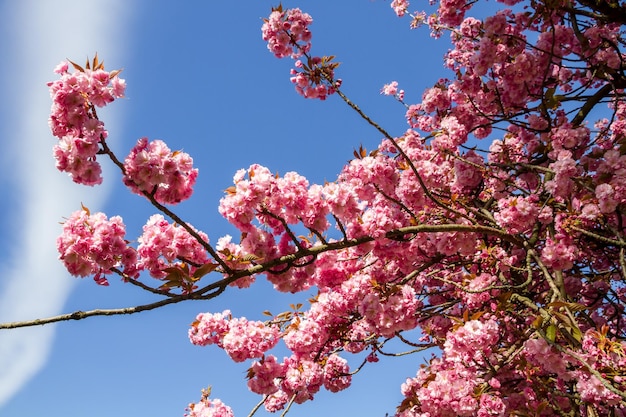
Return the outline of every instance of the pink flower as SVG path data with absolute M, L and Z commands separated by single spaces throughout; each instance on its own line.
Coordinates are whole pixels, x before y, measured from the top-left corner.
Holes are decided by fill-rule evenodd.
M 249 375 L 248 386 L 251 391 L 258 394 L 269 395 L 276 393 L 279 389 L 279 377 L 284 377 L 284 365 L 277 362 L 276 357 L 272 355 L 268 355 L 260 360 L 253 363 L 249 370 Z
M 204 390 L 200 402 L 189 404 L 185 414 L 186 417 L 234 417 L 234 415 L 231 408 L 218 399 L 209 399 L 209 390 Z
M 279 340 L 280 336 L 280 330 L 275 326 L 266 326 L 263 322 L 257 321 L 248 321 L 246 318 L 230 319 L 228 332 L 223 336 L 222 345 L 227 354 L 236 362 L 241 362 L 248 359 L 262 357 L 266 351 L 274 347 Z
M 306 319 L 300 320 L 299 317 L 289 330 L 283 337 L 283 340 L 289 349 L 293 352 L 299 354 L 307 354 L 318 351 L 323 345 L 328 337 L 324 332 L 325 329 L 313 319 Z
M 556 270 L 565 270 L 570 269 L 573 265 L 573 263 L 577 258 L 579 252 L 577 247 L 562 240 L 555 240 L 548 238 L 545 243 L 545 247 L 541 250 L 541 259 L 547 267 Z
M 528 232 L 538 220 L 539 209 L 537 196 L 523 197 L 514 196 L 505 198 L 498 200 L 498 205 L 499 211 L 494 214 L 494 217 L 499 224 L 505 228 L 511 233 L 521 233 Z
M 267 47 L 276 57 L 281 58 L 288 56 L 295 58 L 300 57 L 303 53 L 307 53 L 311 46 L 311 33 L 308 27 L 313 21 L 310 15 L 303 13 L 299 8 L 283 10 L 281 8 L 273 10 L 268 19 L 266 19 L 262 27 L 263 40 L 267 41 Z
M 274 347 L 279 340 L 280 332 L 276 326 L 267 326 L 261 321 L 249 321 L 245 318 L 232 318 L 229 309 L 220 313 L 214 314 L 204 313 L 198 315 L 189 332 L 190 341 L 194 344 L 203 346 L 215 344 L 224 349 L 229 356 L 237 363 L 252 358 L 261 358 L 266 351 Z
M 165 143 L 159 140 L 148 142 L 148 138 L 141 138 L 125 160 L 124 165 L 125 175 L 123 179 L 124 183 L 134 192 L 141 195 L 147 193 L 154 196 L 157 201 L 164 204 L 176 204 L 190 197 L 199 171 L 193 168 L 193 160 L 188 154 L 180 151 L 171 152 Z
M 351 375 L 349 375 L 350 370 L 347 361 L 336 354 L 332 354 L 327 358 L 324 370 L 324 387 L 331 392 L 337 392 L 348 388 L 351 384 Z
M 380 296 L 372 292 L 364 297 L 359 307 L 359 311 L 367 320 L 375 331 L 386 337 L 390 337 L 399 331 L 408 330 L 415 328 L 417 324 L 416 313 L 421 303 L 416 297 L 414 289 L 408 286 L 402 286 L 399 290 L 385 299 L 381 299 Z
M 454 159 L 454 187 L 462 191 L 466 191 L 474 190 L 483 180 L 483 176 L 484 158 L 471 149 L 466 154 L 462 156 L 462 159 Z
M 290 72 L 292 76 L 290 79 L 295 86 L 296 91 L 301 95 L 306 98 L 325 100 L 330 95 L 334 94 L 341 84 L 341 79 L 334 80 L 334 69 L 337 65 L 325 57 L 313 57 L 308 60 L 306 67 L 299 59 L 295 63 L 296 69 L 292 69 Z
M 470 320 L 454 331 L 449 333 L 444 344 L 444 350 L 447 360 L 457 360 L 469 365 L 476 363 L 482 364 L 488 358 L 500 337 L 500 327 L 494 319 L 490 319 L 485 321 L 475 320 Z
M 396 95 L 398 90 L 397 89 L 398 83 L 397 81 L 393 81 L 389 84 L 385 84 L 381 90 L 381 94 L 388 95 Z
M 389 84 L 385 84 L 381 90 L 381 94 L 395 96 L 398 100 L 402 101 L 404 98 L 404 94 L 405 94 L 404 90 L 398 90 L 398 83 L 397 81 L 393 81 Z
M 60 257 L 70 274 L 83 277 L 88 275 L 95 274 L 94 280 L 102 285 L 108 285 L 108 280 L 102 275 L 110 274 L 113 268 L 122 267 L 126 275 L 133 278 L 138 277 L 137 260 L 137 255 L 135 250 L 127 245 L 125 238 L 125 226 L 121 217 L 115 216 L 108 219 L 105 214 L 101 213 L 90 214 L 88 210 L 84 209 L 74 212 L 63 224 L 62 234 L 57 238 L 57 247 Z
M 480 399 L 480 407 L 477 414 L 478 417 L 500 416 L 504 416 L 506 411 L 506 406 L 502 399 L 499 396 L 491 394 L 481 394 Z
M 480 383 L 477 375 L 471 368 L 467 368 L 458 362 L 449 362 L 444 360 L 434 359 L 429 368 L 421 368 L 415 378 L 409 379 L 402 385 L 401 390 L 403 395 L 417 400 L 419 405 L 419 414 L 416 409 L 413 414 L 404 414 L 404 416 L 441 416 L 445 417 L 472 416 L 477 410 L 479 405 L 474 395 L 474 390 Z
M 139 245 L 137 251 L 140 258 L 139 265 L 144 269 L 148 270 L 154 278 L 162 279 L 167 276 L 166 268 L 174 266 L 180 261 L 185 261 L 202 266 L 209 260 L 204 246 L 193 237 L 189 232 L 179 225 L 168 223 L 162 215 L 158 214 L 151 217 L 143 228 L 143 234 L 138 238 Z M 209 242 L 208 236 L 202 232 L 197 232 L 205 243 Z M 189 272 L 193 273 L 196 268 L 192 267 Z
M 285 375 L 281 385 L 282 390 L 289 395 L 295 395 L 295 402 L 299 404 L 312 399 L 314 394 L 318 392 L 324 381 L 323 369 L 318 363 L 297 357 L 293 355 L 285 360 Z
M 598 200 L 598 205 L 602 213 L 611 213 L 615 211 L 619 202 L 615 199 L 615 195 L 614 188 L 610 184 L 606 183 L 602 183 L 597 186 L 595 190 L 595 195 Z
M 54 155 L 57 162 L 57 169 L 69 173 L 75 183 L 93 186 L 102 182 L 100 165 L 96 160 L 96 155 L 100 148 L 99 143 L 107 137 L 107 133 L 102 122 L 98 120 L 95 111 L 95 107 L 102 107 L 115 100 L 124 96 L 125 84 L 116 74 L 107 72 L 102 69 L 68 72 L 69 62 L 62 62 L 53 71 L 61 76 L 61 79 L 48 83 L 53 103 L 49 120 L 49 125 L 53 135 L 61 141 L 54 149 Z
M 398 17 L 402 17 L 407 13 L 409 5 L 409 1 L 405 0 L 393 0 L 390 5 L 394 10 L 394 11 Z
M 230 326 L 229 323 L 231 316 L 230 310 L 225 310 L 221 313 L 217 313 L 213 314 L 209 313 L 202 313 L 198 314 L 188 333 L 189 338 L 192 344 L 202 346 L 213 344 L 221 346 L 223 337 L 228 331 Z

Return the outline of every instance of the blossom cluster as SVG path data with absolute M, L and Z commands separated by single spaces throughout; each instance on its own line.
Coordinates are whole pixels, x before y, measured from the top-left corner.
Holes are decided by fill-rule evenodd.
M 475 390 L 483 383 L 477 365 L 484 365 L 497 345 L 499 337 L 500 327 L 496 321 L 492 318 L 485 321 L 475 320 L 468 321 L 462 326 L 449 332 L 444 344 L 442 358 L 432 360 L 429 367 L 420 369 L 415 378 L 409 378 L 402 386 L 402 392 L 408 398 L 414 398 L 419 404 L 422 412 L 445 416 L 468 415 L 503 415 L 506 409 L 505 402 L 495 393 L 476 395 Z M 406 417 L 415 415 L 415 407 L 403 406 L 397 416 Z M 497 381 L 491 383 L 497 386 Z
M 185 417 L 233 417 L 234 414 L 231 408 L 218 399 L 209 399 L 210 390 L 203 390 L 201 400 L 197 403 L 190 403 L 186 411 Z
M 121 274 L 124 279 L 138 278 L 140 271 L 148 271 L 153 278 L 168 281 L 165 289 L 180 287 L 185 293 L 194 288 L 193 284 L 196 271 L 208 264 L 207 252 L 203 244 L 208 244 L 209 240 L 205 233 L 194 230 L 200 240 L 193 236 L 182 226 L 170 223 L 160 214 L 151 216 L 143 228 L 143 234 L 139 237 L 137 249 L 133 248 L 125 238 L 126 228 L 121 217 L 115 216 L 108 219 L 104 213 L 90 214 L 87 209 L 75 211 L 63 224 L 62 232 L 57 241 L 57 248 L 61 259 L 69 272 L 75 276 L 94 275 L 96 281 L 102 285 L 109 285 L 105 276 L 114 272 Z
M 125 227 L 120 216 L 115 216 L 108 219 L 104 213 L 90 214 L 87 208 L 73 212 L 63 224 L 62 233 L 57 240 L 57 248 L 61 259 L 70 274 L 82 277 L 93 275 L 96 282 L 101 285 L 108 285 L 108 281 L 105 275 L 110 274 L 112 268 L 122 267 L 126 276 L 135 277 L 139 274 L 136 267 L 137 255 L 136 251 L 128 245 L 125 239 Z
M 59 139 L 59 143 L 54 147 L 54 154 L 57 168 L 61 171 L 67 172 L 77 184 L 96 185 L 102 182 L 100 165 L 96 160 L 96 155 L 100 148 L 98 144 L 108 136 L 103 124 L 97 117 L 95 108 L 104 106 L 119 98 L 124 96 L 125 86 L 125 81 L 118 77 L 119 71 L 106 72 L 101 65 L 95 65 L 91 70 L 76 66 L 76 71 L 69 72 L 69 62 L 63 62 L 56 67 L 55 72 L 60 75 L 60 79 L 48 83 L 53 103 L 49 123 L 53 135 Z
M 398 17 L 402 17 L 408 12 L 409 2 L 408 0 L 393 0 L 390 5 L 391 6 Z
M 194 265 L 204 265 L 208 260 L 206 251 L 202 244 L 180 225 L 169 223 L 161 214 L 155 214 L 149 218 L 143 229 L 143 233 L 138 240 L 139 245 L 137 251 L 139 258 L 138 267 L 149 271 L 152 277 L 162 279 L 166 277 L 168 268 L 175 266 L 179 261 L 188 262 Z M 209 243 L 208 237 L 204 232 L 197 232 L 204 242 Z M 190 270 L 193 273 L 195 267 Z
M 341 84 L 341 80 L 334 80 L 334 70 L 339 64 L 331 62 L 333 57 L 311 57 L 309 53 L 311 46 L 311 33 L 308 27 L 313 21 L 310 15 L 304 13 L 298 8 L 284 10 L 280 7 L 274 8 L 268 19 L 265 19 L 262 29 L 263 40 L 267 42 L 268 49 L 278 58 L 290 57 L 295 60 L 295 68 L 291 69 L 291 81 L 295 86 L 296 91 L 304 97 L 324 100 L 330 95 L 334 94 Z M 299 58 L 303 56 L 307 58 L 306 63 Z
M 315 352 L 306 349 L 302 350 L 293 345 L 293 338 L 285 340 L 294 353 L 280 364 L 274 355 L 265 353 L 273 348 L 282 336 L 278 326 L 257 321 L 249 321 L 244 318 L 232 318 L 230 310 L 218 314 L 203 313 L 198 315 L 189 332 L 190 342 L 201 346 L 215 344 L 223 348 L 235 362 L 256 358 L 248 372 L 248 386 L 252 392 L 268 396 L 265 406 L 268 411 L 276 411 L 283 408 L 292 396 L 297 404 L 309 400 L 323 387 L 334 393 L 347 388 L 351 382 L 347 361 L 333 353 L 324 358 L 323 362 L 315 358 Z M 310 334 L 308 338 L 309 345 L 312 341 Z
M 261 358 L 266 351 L 274 347 L 279 340 L 280 332 L 278 326 L 266 326 L 263 322 L 255 321 L 249 321 L 244 318 L 232 318 L 229 309 L 221 313 L 216 314 L 202 313 L 198 315 L 189 332 L 189 337 L 192 343 L 203 346 L 211 344 L 215 344 L 223 348 L 234 361 L 239 362 L 253 358 Z
M 286 57 L 297 58 L 307 53 L 311 47 L 311 33 L 308 27 L 313 21 L 310 15 L 297 8 L 285 10 L 282 10 L 281 6 L 272 11 L 268 19 L 266 19 L 262 26 L 262 32 L 263 40 L 267 42 L 268 49 L 278 58 L 282 58 Z
M 404 99 L 404 94 L 405 94 L 404 90 L 398 90 L 398 82 L 396 81 L 392 81 L 391 83 L 387 84 L 384 85 L 381 90 L 381 94 L 386 95 L 390 95 L 396 97 L 401 103 Z
M 162 140 L 156 140 L 149 142 L 147 138 L 141 138 L 131 150 L 124 162 L 124 183 L 134 192 L 141 195 L 146 193 L 154 197 L 157 202 L 164 204 L 176 204 L 190 197 L 193 191 L 193 187 L 198 175 L 198 170 L 193 167 L 193 160 L 187 153 L 180 151 L 172 152 Z
M 311 57 L 305 65 L 300 59 L 295 62 L 295 69 L 291 69 L 291 81 L 295 86 L 297 92 L 305 98 L 316 98 L 324 101 L 328 96 L 334 94 L 341 84 L 341 80 L 334 80 L 334 70 L 338 64 L 331 63 L 329 58 L 325 57 Z

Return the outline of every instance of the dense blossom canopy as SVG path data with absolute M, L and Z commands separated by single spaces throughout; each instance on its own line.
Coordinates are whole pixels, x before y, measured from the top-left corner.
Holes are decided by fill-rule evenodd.
M 243 234 L 238 242 L 225 235 L 215 244 L 165 206 L 189 198 L 197 173 L 188 154 L 170 151 L 163 142 L 141 139 L 122 164 L 106 145 L 107 133 L 94 110 L 123 95 L 124 85 L 117 72 L 107 73 L 97 59 L 85 68 L 63 62 L 56 70 L 61 79 L 50 83 L 53 105 L 50 126 L 60 142 L 55 148 L 58 169 L 69 172 L 75 182 L 91 185 L 101 182 L 98 156 L 107 154 L 120 169 L 126 186 L 149 200 L 162 213 L 149 219 L 136 250 L 125 240 L 122 219 L 78 210 L 66 221 L 58 244 L 61 258 L 73 276 L 93 275 L 102 284 L 104 274 L 119 273 L 125 280 L 167 297 L 213 298 L 229 286 L 248 287 L 262 274 L 280 291 L 296 293 L 315 287 L 318 295 L 307 305 L 260 322 L 231 316 L 230 311 L 199 314 L 189 330 L 189 339 L 196 345 L 217 345 L 236 362 L 251 360 L 247 387 L 263 397 L 263 407 L 272 412 L 313 399 L 319 390 L 342 391 L 363 366 L 373 366 L 388 340 L 397 340 L 417 352 L 432 347 L 437 354 L 399 387 L 405 400 L 397 405 L 396 416 L 626 416 L 626 111 L 623 25 L 626 21 L 626 4 L 618 0 L 503 0 L 489 17 L 469 17 L 475 0 L 440 0 L 434 13 L 410 12 L 410 2 L 394 0 L 390 5 L 398 16 L 410 16 L 412 27 L 427 25 L 436 38 L 449 32 L 453 46 L 443 59 L 451 77 L 438 79 L 418 103 L 407 103 L 397 81 L 382 87 L 382 92 L 405 104 L 407 131 L 395 138 L 369 118 L 341 90 L 333 57 L 312 57 L 312 17 L 298 9 L 275 8 L 262 26 L 262 36 L 275 57 L 295 60 L 291 78 L 299 95 L 323 100 L 335 93 L 385 137 L 371 153 L 360 148 L 334 181 L 317 185 L 293 171 L 279 177 L 257 163 L 237 172 L 219 206 L 220 213 Z M 205 392 L 200 402 L 188 406 L 189 417 L 230 416 L 233 410 Z M 142 269 L 162 283 L 157 289 L 138 281 Z M 280 340 L 291 354 L 280 360 L 271 351 Z

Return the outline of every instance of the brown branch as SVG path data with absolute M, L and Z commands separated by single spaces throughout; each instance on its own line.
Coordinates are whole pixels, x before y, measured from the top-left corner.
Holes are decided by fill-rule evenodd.
M 626 24 L 626 7 L 617 0 L 577 0 L 580 4 L 592 10 L 598 14 L 593 17 L 598 20 L 608 23 L 613 23 Z M 578 9 L 576 12 L 580 12 Z
M 605 237 L 597 234 L 575 226 L 570 226 L 571 229 L 589 237 L 602 242 L 622 248 L 626 248 L 626 242 Z
M 475 220 L 463 213 L 455 209 L 436 198 L 427 187 L 413 162 L 404 151 L 393 137 L 385 130 L 368 116 L 354 103 L 338 88 L 335 89 L 336 93 L 341 97 L 343 101 L 355 111 L 369 124 L 375 128 L 389 140 L 398 150 L 400 154 L 408 164 L 420 185 L 420 187 L 426 196 L 438 206 L 447 211 L 454 213 L 460 217 L 465 218 L 475 224 Z M 327 78 L 327 81 L 333 85 L 337 84 L 331 79 Z
M 614 86 L 611 84 L 606 84 L 601 88 L 588 99 L 578 111 L 576 115 L 572 120 L 571 124 L 575 127 L 578 127 L 585 119 L 594 107 L 614 89 Z
M 78 311 L 71 313 L 40 319 L 6 323 L 0 323 L 0 329 L 10 329 L 43 325 L 62 321 L 81 320 L 89 317 L 98 316 L 128 315 L 151 310 L 190 299 L 198 298 L 192 294 L 186 294 L 162 300 L 152 303 L 138 306 L 114 309 L 96 309 L 88 311 Z
M 345 249 L 374 241 L 374 237 L 364 236 L 359 238 L 347 239 L 303 249 L 292 254 L 282 256 L 264 263 L 255 265 L 247 269 L 234 271 L 223 279 L 212 283 L 191 293 L 175 296 L 152 303 L 138 306 L 115 309 L 99 309 L 87 311 L 80 311 L 46 318 L 0 324 L 0 330 L 42 325 L 62 321 L 79 320 L 94 316 L 104 316 L 133 314 L 188 300 L 206 300 L 214 298 L 221 294 L 230 284 L 241 278 L 271 271 L 274 267 L 281 265 L 293 265 L 297 260 L 308 257 L 314 257 L 325 252 Z M 495 236 L 520 246 L 523 244 L 513 236 L 501 230 L 492 227 L 476 225 L 452 224 L 441 224 L 439 225 L 420 225 L 401 228 L 390 231 L 385 234 L 385 238 L 394 239 L 420 233 L 464 232 L 471 233 L 481 233 Z

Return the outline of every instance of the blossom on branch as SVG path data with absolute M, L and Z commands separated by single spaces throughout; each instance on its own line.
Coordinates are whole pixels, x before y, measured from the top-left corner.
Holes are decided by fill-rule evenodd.
M 265 19 L 262 28 L 263 40 L 267 41 L 267 47 L 277 58 L 290 57 L 295 59 L 307 53 L 311 47 L 311 33 L 308 27 L 313 21 L 310 15 L 304 13 L 298 8 L 283 10 L 282 6 L 273 9 L 268 19 Z
M 149 142 L 147 138 L 141 138 L 124 161 L 124 183 L 134 192 L 141 195 L 146 193 L 154 197 L 157 202 L 164 204 L 176 204 L 190 197 L 193 191 L 193 187 L 198 175 L 198 170 L 193 167 L 193 160 L 188 154 L 181 151 L 172 152 L 164 142 L 160 140 Z
M 94 109 L 120 94 L 123 85 L 97 67 L 69 74 L 67 65 L 58 68 L 63 80 L 54 85 L 53 130 L 61 136 L 56 154 L 79 181 L 90 183 L 100 178 L 94 155 L 106 152 L 123 172 L 125 183 L 163 213 L 150 217 L 135 253 L 125 240 L 122 219 L 77 211 L 66 222 L 57 246 L 70 273 L 80 276 L 94 274 L 101 284 L 110 271 L 134 278 L 142 268 L 164 283 L 156 292 L 171 297 L 170 289 L 179 287 L 184 298 L 211 299 L 230 287 L 247 288 L 264 275 L 277 291 L 301 294 L 309 299 L 263 321 L 231 316 L 231 311 L 199 313 L 189 330 L 189 341 L 198 346 L 217 345 L 235 362 L 249 361 L 247 388 L 263 397 L 259 405 L 272 413 L 314 399 L 322 388 L 335 393 L 349 387 L 358 371 L 382 358 L 439 348 L 429 361 L 411 374 L 399 390 L 404 398 L 395 411 L 397 417 L 537 415 L 542 417 L 626 414 L 626 149 L 626 57 L 623 30 L 626 12 L 616 1 L 534 1 L 521 8 L 499 7 L 484 18 L 465 17 L 477 1 L 442 0 L 433 2 L 435 14 L 416 13 L 414 19 L 427 20 L 436 37 L 450 31 L 452 46 L 443 59 L 450 78 L 440 78 L 414 103 L 405 103 L 396 81 L 384 86 L 381 93 L 398 97 L 409 129 L 392 136 L 339 90 L 334 57 L 311 56 L 311 17 L 298 9 L 274 8 L 263 24 L 263 37 L 273 55 L 297 60 L 291 75 L 299 95 L 324 100 L 334 92 L 384 139 L 370 152 L 360 145 L 335 179 L 316 185 L 294 171 L 280 176 L 258 163 L 237 171 L 218 207 L 222 216 L 241 233 L 239 241 L 227 234 L 214 242 L 164 206 L 189 198 L 197 173 L 188 154 L 172 151 L 161 141 L 140 140 L 122 165 L 104 145 L 105 134 Z M 189 416 L 233 415 L 219 400 L 209 400 L 208 393 L 189 407 Z M 390 5 L 399 16 L 407 13 L 408 2 L 394 0 Z M 287 353 L 281 361 L 274 353 L 281 339 Z M 507 6 L 518 4 L 518 0 L 501 0 Z M 76 165 L 67 155 L 81 155 Z
M 99 143 L 107 138 L 108 134 L 96 113 L 96 107 L 102 107 L 124 96 L 125 81 L 118 77 L 119 71 L 106 72 L 96 56 L 90 64 L 89 60 L 84 68 L 71 62 L 76 71 L 69 72 L 70 62 L 62 62 L 54 69 L 61 79 L 47 83 L 53 102 L 49 122 L 52 134 L 61 141 L 54 148 L 57 169 L 70 174 L 74 182 L 91 186 L 102 183 L 100 164 L 96 161 L 96 155 L 100 149 Z
M 112 273 L 112 268 L 122 267 L 126 275 L 133 278 L 138 275 L 136 251 L 128 245 L 125 239 L 125 226 L 121 217 L 115 216 L 108 219 L 104 213 L 92 214 L 84 207 L 82 210 L 75 211 L 63 224 L 62 234 L 57 238 L 57 247 L 61 260 L 72 275 L 82 277 L 93 275 L 96 282 L 101 285 L 109 285 L 105 275 Z

